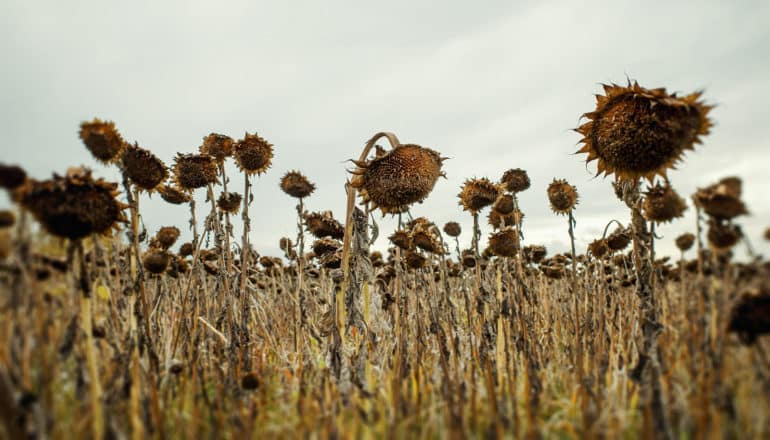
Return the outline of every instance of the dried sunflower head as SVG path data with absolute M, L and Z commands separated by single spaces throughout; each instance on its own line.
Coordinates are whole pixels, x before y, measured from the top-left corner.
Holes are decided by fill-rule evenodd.
M 13 212 L 9 210 L 2 210 L 0 213 L 0 228 L 9 228 L 15 224 L 15 216 Z
M 225 135 L 214 133 L 212 133 L 203 138 L 203 144 L 199 147 L 199 152 L 204 155 L 212 156 L 218 163 L 222 163 L 227 157 L 231 156 L 234 140 L 230 137 Z
M 194 252 L 194 248 L 192 243 L 190 242 L 186 242 L 181 245 L 178 253 L 180 257 L 183 257 L 192 256 Z
M 168 250 L 172 246 L 175 244 L 180 235 L 180 231 L 177 227 L 173 226 L 166 226 L 160 228 L 156 234 L 155 241 L 158 245 L 158 247 L 164 250 Z
M 493 233 L 489 238 L 488 247 L 489 251 L 494 255 L 500 257 L 514 257 L 518 251 L 517 242 L 517 235 L 518 233 L 516 229 L 510 227 L 506 227 L 497 232 Z
M 412 241 L 416 247 L 433 254 L 444 255 L 444 249 L 440 240 L 435 231 L 436 227 L 433 223 L 428 222 L 426 223 L 419 223 L 414 226 L 411 231 Z
M 113 162 L 119 159 L 124 148 L 125 143 L 115 126 L 113 122 L 100 120 L 95 118 L 93 121 L 81 123 L 79 135 L 86 147 L 97 160 L 105 164 Z
M 307 230 L 317 238 L 322 238 L 328 236 L 337 239 L 342 239 L 344 235 L 344 227 L 335 219 L 334 219 L 331 211 L 325 211 L 323 212 L 312 212 L 305 215 L 305 219 Z
M 542 273 L 547 277 L 553 279 L 559 279 L 563 278 L 566 273 L 566 269 L 564 264 L 552 261 L 548 264 L 544 264 L 540 266 Z
M 509 194 L 504 194 L 499 197 L 495 202 L 492 209 L 500 214 L 505 215 L 512 213 L 514 209 L 514 203 L 513 196 Z
M 288 171 L 282 178 L 280 184 L 281 189 L 289 196 L 297 198 L 303 198 L 309 196 L 315 189 L 315 185 L 307 180 L 308 179 L 298 171 Z
M 156 249 L 150 249 L 145 254 L 142 260 L 143 266 L 148 272 L 156 275 L 164 273 L 168 267 L 172 258 L 171 254 L 164 250 Z
M 371 203 L 373 208 L 378 208 L 385 214 L 395 214 L 404 212 L 414 203 L 423 201 L 430 194 L 438 178 L 445 175 L 441 170 L 442 164 L 445 159 L 436 151 L 413 144 L 396 145 L 396 147 L 384 154 L 380 151 L 373 160 L 363 161 L 354 161 L 357 168 L 350 172 L 355 175 L 351 180 L 352 187 L 357 189 L 364 203 Z
M 411 251 L 406 251 L 404 256 L 404 260 L 407 266 L 412 269 L 419 269 L 423 268 L 427 265 L 427 261 L 426 257 L 415 251 L 409 250 Z
M 740 240 L 743 235 L 740 227 L 731 223 L 720 222 L 713 219 L 710 219 L 707 234 L 707 238 L 712 247 L 716 251 L 721 253 L 728 251 Z
M 340 241 L 338 240 L 326 237 L 315 240 L 312 245 L 313 253 L 320 258 L 327 254 L 335 252 L 340 249 L 341 249 L 342 245 Z
M 530 187 L 530 180 L 526 171 L 518 168 L 516 169 L 510 169 L 504 172 L 499 182 L 504 186 L 505 190 L 514 193 L 516 193 L 524 191 Z
M 600 259 L 606 255 L 609 251 L 609 247 L 606 239 L 601 238 L 591 242 L 588 246 L 588 252 L 595 257 Z
M 126 220 L 122 211 L 127 207 L 117 201 L 117 184 L 105 182 L 103 179 L 93 180 L 89 169 L 77 169 L 68 171 L 67 176 L 63 177 L 56 175 L 51 179 L 41 182 L 29 181 L 20 194 L 21 205 L 29 210 L 48 232 L 57 236 L 76 240 L 95 233 L 107 234 L 120 223 Z
M 630 244 L 631 240 L 631 233 L 629 228 L 622 228 L 618 227 L 618 228 L 606 238 L 608 246 L 611 251 L 619 251 L 624 249 Z
M 21 167 L 17 166 L 7 165 L 0 163 L 0 188 L 2 188 L 10 191 L 18 188 L 24 184 L 27 179 L 27 174 Z
M 685 202 L 668 183 L 665 185 L 657 184 L 656 186 L 649 188 L 645 195 L 644 201 L 642 205 L 644 215 L 647 220 L 659 223 L 669 222 L 676 218 L 682 217 L 687 207 Z
M 465 211 L 475 214 L 485 207 L 490 205 L 496 201 L 500 193 L 500 187 L 492 183 L 487 178 L 467 179 L 462 187 L 461 191 L 458 195 L 459 199 L 459 203 Z
M 135 144 L 126 147 L 122 155 L 121 160 L 122 169 L 125 175 L 138 187 L 144 190 L 151 191 L 168 178 L 168 171 L 164 163 L 149 151 L 139 147 Z
M 571 212 L 578 202 L 578 194 L 576 188 L 565 181 L 567 180 L 558 179 L 554 179 L 552 183 L 548 186 L 547 192 L 550 204 L 553 211 L 558 214 L 567 214 Z
M 513 226 L 520 225 L 524 215 L 519 209 L 506 215 L 503 215 L 493 209 L 488 215 L 488 224 L 496 229 L 503 227 Z
M 680 98 L 674 94 L 669 95 L 664 88 L 646 89 L 634 82 L 625 87 L 613 84 L 604 86 L 604 95 L 596 95 L 597 105 L 595 111 L 583 114 L 589 121 L 575 130 L 585 137 L 580 141 L 585 144 L 577 153 L 587 153 L 587 162 L 598 160 L 597 174 L 613 175 L 622 180 L 633 180 L 643 177 L 651 181 L 655 175 L 665 175 L 682 157 L 686 149 L 692 150 L 694 144 L 701 142 L 700 136 L 708 134 L 712 124 L 707 116 L 712 107 L 699 100 L 701 91 Z
M 461 233 L 461 227 L 459 223 L 455 222 L 448 222 L 444 225 L 443 229 L 445 233 L 449 236 L 454 237 L 458 237 Z
M 691 233 L 684 233 L 676 238 L 675 243 L 677 247 L 680 251 L 684 252 L 692 248 L 695 241 L 695 236 Z
M 730 177 L 721 180 L 717 183 L 708 187 L 699 190 L 694 194 L 693 199 L 696 205 L 700 207 L 710 216 L 716 219 L 723 220 L 729 220 L 741 215 L 748 214 L 748 210 L 741 199 L 741 180 L 736 177 Z
M 403 250 L 410 250 L 414 248 L 414 245 L 410 231 L 401 229 L 394 231 L 394 233 L 388 238 L 394 245 Z
M 545 257 L 547 253 L 545 246 L 539 245 L 530 245 L 523 248 L 523 254 L 526 260 L 530 262 L 537 263 L 541 262 Z
M 227 213 L 232 214 L 237 214 L 239 211 L 241 205 L 242 197 L 239 193 L 233 192 L 222 192 L 219 197 L 217 201 L 217 205 L 219 209 Z
M 271 164 L 273 156 L 273 145 L 263 138 L 255 134 L 246 133 L 244 139 L 238 141 L 233 148 L 233 154 L 240 169 L 245 173 L 249 175 L 255 174 L 260 175 L 267 171 Z
M 161 196 L 164 201 L 171 204 L 177 205 L 190 202 L 192 200 L 191 195 L 175 187 L 162 184 L 155 188 Z
M 206 186 L 209 184 L 218 182 L 217 175 L 217 167 L 215 159 L 211 156 L 207 155 L 202 155 L 184 154 L 178 153 L 175 159 L 174 172 L 174 178 L 176 183 L 179 187 L 189 191 Z

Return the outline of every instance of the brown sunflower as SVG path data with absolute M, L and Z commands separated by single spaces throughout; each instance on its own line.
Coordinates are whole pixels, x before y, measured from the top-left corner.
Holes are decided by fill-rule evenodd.
M 115 127 L 114 122 L 105 121 L 95 118 L 93 121 L 81 123 L 79 135 L 86 147 L 97 160 L 105 164 L 113 162 L 119 159 L 126 144 Z
M 516 226 L 517 222 L 520 225 L 524 216 L 524 214 L 519 210 L 510 213 L 506 215 L 503 215 L 493 209 L 487 216 L 489 225 L 496 229 L 501 227 Z
M 394 245 L 403 250 L 410 250 L 414 248 L 414 245 L 410 231 L 401 229 L 394 231 L 394 233 L 388 238 Z
M 437 230 L 436 226 L 433 223 L 430 222 L 426 223 L 422 223 L 415 225 L 411 232 L 412 240 L 415 246 L 425 251 L 433 254 L 442 255 L 444 254 L 444 249 L 440 240 L 435 231 Z
M 673 219 L 682 217 L 687 207 L 685 202 L 669 184 L 663 185 L 659 183 L 656 186 L 649 188 L 645 195 L 642 207 L 645 218 L 649 221 L 654 221 L 657 223 L 663 223 L 672 221 Z
M 305 221 L 307 230 L 317 238 L 323 238 L 327 236 L 337 239 L 342 239 L 344 235 L 344 228 L 333 216 L 332 211 L 326 211 L 322 212 L 313 212 L 305 214 Z
M 524 191 L 530 187 L 530 180 L 526 171 L 518 168 L 516 169 L 510 169 L 504 172 L 499 182 L 504 186 L 505 190 L 514 193 L 516 193 Z
M 198 150 L 202 154 L 214 157 L 218 163 L 222 163 L 227 157 L 231 156 L 234 140 L 230 137 L 225 135 L 214 133 L 212 133 L 203 138 L 203 143 Z
M 217 205 L 219 209 L 227 213 L 232 214 L 237 214 L 240 209 L 242 197 L 239 193 L 233 192 L 222 192 L 217 200 Z
M 328 237 L 315 240 L 312 245 L 312 249 L 314 254 L 320 258 L 329 253 L 335 252 L 342 247 L 342 243 L 338 240 Z
M 695 241 L 695 235 L 691 233 L 684 233 L 677 237 L 675 241 L 676 246 L 680 251 L 684 252 L 692 248 Z
M 315 189 L 315 185 L 312 183 L 303 175 L 298 171 L 288 171 L 282 178 L 280 184 L 281 189 L 289 196 L 297 198 L 303 198 L 308 196 L 313 193 Z
M 547 253 L 545 246 L 539 245 L 530 245 L 523 248 L 523 254 L 526 260 L 530 262 L 537 263 L 541 262 L 545 257 Z
M 413 144 L 406 144 L 397 146 L 386 153 L 382 149 L 373 159 L 365 161 L 353 161 L 357 167 L 350 172 L 354 175 L 351 181 L 352 187 L 358 190 L 359 195 L 364 203 L 371 203 L 373 209 L 379 208 L 383 214 L 395 214 L 405 212 L 411 204 L 424 201 L 433 189 L 438 178 L 445 175 L 441 170 L 442 164 L 445 159 L 436 151 Z
M 102 179 L 94 180 L 89 169 L 70 169 L 65 177 L 54 175 L 52 179 L 40 182 L 30 180 L 20 194 L 21 205 L 30 211 L 49 233 L 57 236 L 76 240 L 95 233 L 109 234 L 113 228 L 117 228 L 117 223 L 126 221 L 122 211 L 127 207 L 117 201 L 117 184 L 106 182 Z
M 630 228 L 622 228 L 618 227 L 617 229 L 606 238 L 608 246 L 611 251 L 619 251 L 625 249 L 630 243 L 632 238 Z
M 168 203 L 172 204 L 177 205 L 190 202 L 192 200 L 191 195 L 173 186 L 161 184 L 156 188 L 157 192 L 161 195 L 162 199 Z
M 255 134 L 246 133 L 244 139 L 238 141 L 233 148 L 233 156 L 235 157 L 238 167 L 244 172 L 249 175 L 255 174 L 260 175 L 267 171 L 271 164 L 273 156 L 273 145 L 263 138 Z
M 155 236 L 155 240 L 159 248 L 167 250 L 175 244 L 180 235 L 180 231 L 177 227 L 173 226 L 164 226 L 159 229 Z
M 11 191 L 18 188 L 25 183 L 27 176 L 26 172 L 20 166 L 7 165 L 0 163 L 0 188 L 2 188 Z
M 517 235 L 518 233 L 515 228 L 507 227 L 490 235 L 488 243 L 488 249 L 493 255 L 501 257 L 514 257 L 518 251 L 517 242 Z
M 584 145 L 577 153 L 587 153 L 587 162 L 598 160 L 597 174 L 614 175 L 621 180 L 633 180 L 643 177 L 651 181 L 655 175 L 665 175 L 682 157 L 686 150 L 692 150 L 694 144 L 701 142 L 700 136 L 708 134 L 712 124 L 707 116 L 712 107 L 700 101 L 701 91 L 682 97 L 667 93 L 664 88 L 648 89 L 631 82 L 625 87 L 614 84 L 604 86 L 604 95 L 596 95 L 597 105 L 596 110 L 582 115 L 590 120 L 575 130 L 585 137 L 580 140 Z
M 461 229 L 462 231 L 460 224 L 456 222 L 448 222 L 444 225 L 443 229 L 445 233 L 449 236 L 454 237 L 458 237 L 461 233 Z
M 562 179 L 554 179 L 552 183 L 548 186 L 547 192 L 550 204 L 553 211 L 558 214 L 569 214 L 574 208 L 578 202 L 578 194 L 576 188 Z
M 0 213 L 0 228 L 7 228 L 13 226 L 15 223 L 15 216 L 13 212 L 9 210 L 2 210 Z
M 152 191 L 168 177 L 168 171 L 164 163 L 148 150 L 141 148 L 136 144 L 127 146 L 122 155 L 121 160 L 122 169 L 126 176 L 138 187 L 147 191 Z
M 731 223 L 722 222 L 711 219 L 709 223 L 707 234 L 708 241 L 717 252 L 723 252 L 727 251 L 735 245 L 740 240 L 743 235 L 740 227 Z
M 606 255 L 610 250 L 606 239 L 601 238 L 591 242 L 588 246 L 588 252 L 596 258 L 600 259 Z
M 459 203 L 465 211 L 475 214 L 485 207 L 489 206 L 495 202 L 500 194 L 500 187 L 490 181 L 486 178 L 467 179 L 462 187 L 461 191 L 458 195 L 459 199 Z
M 206 155 L 202 155 L 184 154 L 178 153 L 175 159 L 174 170 L 174 178 L 176 183 L 179 187 L 189 191 L 206 186 L 211 183 L 217 183 L 217 168 L 215 160 L 212 156 Z
M 148 272 L 156 275 L 164 273 L 168 267 L 172 259 L 172 255 L 168 251 L 157 249 L 149 249 L 145 254 L 142 260 L 143 266 Z
M 742 187 L 740 179 L 736 177 L 730 177 L 721 180 L 715 184 L 699 190 L 694 194 L 693 199 L 697 206 L 701 207 L 707 215 L 720 220 L 729 220 L 741 215 L 747 215 L 748 211 L 744 203 L 741 199 Z

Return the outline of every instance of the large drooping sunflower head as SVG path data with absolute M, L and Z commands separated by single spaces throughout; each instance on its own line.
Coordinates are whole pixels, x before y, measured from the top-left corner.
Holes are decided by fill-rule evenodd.
M 22 206 L 30 211 L 49 233 L 61 237 L 76 240 L 97 233 L 107 234 L 121 222 L 126 220 L 122 212 L 126 206 L 117 201 L 117 184 L 106 182 L 102 179 L 94 180 L 89 169 L 70 169 L 65 177 L 56 175 L 51 179 L 43 181 L 30 181 L 21 189 L 20 196 Z
M 124 151 L 121 158 L 121 165 L 124 173 L 131 181 L 135 185 L 143 190 L 150 191 L 154 191 L 168 176 L 168 171 L 165 165 L 162 161 L 149 151 L 135 144 L 133 145 L 128 145 Z
M 510 227 L 506 227 L 490 235 L 488 245 L 489 251 L 494 255 L 500 257 L 514 257 L 518 250 L 518 244 L 517 240 L 518 232 L 516 229 Z
M 547 194 L 553 211 L 558 214 L 567 214 L 572 211 L 578 202 L 578 196 L 577 189 L 565 180 L 561 179 L 554 179 L 547 189 Z
M 352 171 L 351 185 L 358 191 L 364 203 L 371 202 L 373 208 L 378 208 L 385 214 L 395 214 L 405 212 L 413 203 L 424 201 L 433 189 L 438 178 L 445 175 L 441 170 L 444 159 L 438 152 L 415 144 L 401 144 L 386 152 L 379 148 L 375 157 L 367 161 L 355 161 L 357 168 Z
M 700 101 L 701 91 L 682 97 L 667 93 L 664 88 L 646 89 L 634 82 L 625 87 L 614 84 L 604 86 L 605 95 L 596 95 L 597 105 L 596 110 L 583 114 L 589 121 L 575 130 L 585 137 L 580 141 L 585 145 L 577 152 L 588 154 L 587 162 L 597 160 L 597 174 L 614 175 L 621 180 L 634 180 L 642 177 L 652 180 L 655 175 L 665 175 L 682 157 L 685 151 L 693 149 L 694 144 L 701 142 L 700 136 L 708 134 L 712 124 L 707 116 L 712 107 Z
M 217 162 L 221 163 L 232 154 L 232 149 L 234 141 L 231 137 L 216 133 L 211 133 L 211 134 L 203 138 L 203 142 L 199 149 L 200 153 L 214 157 Z
M 175 159 L 174 172 L 174 178 L 177 186 L 189 191 L 206 186 L 209 184 L 218 182 L 216 161 L 212 156 L 200 154 L 199 155 L 178 153 Z
M 282 178 L 280 182 L 280 187 L 284 193 L 292 197 L 299 198 L 303 198 L 308 196 L 313 193 L 316 188 L 314 184 L 309 181 L 303 174 L 298 171 L 288 171 Z

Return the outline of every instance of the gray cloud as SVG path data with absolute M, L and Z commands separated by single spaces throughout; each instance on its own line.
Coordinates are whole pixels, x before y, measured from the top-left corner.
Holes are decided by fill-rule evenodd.
M 770 187 L 770 177 L 766 172 L 770 90 L 770 65 L 763 54 L 770 43 L 770 6 L 765 2 L 649 2 L 633 5 L 610 2 L 486 2 L 482 4 L 393 1 L 373 8 L 360 2 L 139 2 L 111 5 L 96 1 L 34 3 L 15 1 L 2 6 L 0 49 L 5 67 L 0 73 L 0 124 L 3 134 L 3 161 L 21 163 L 37 178 L 79 163 L 94 167 L 97 174 L 117 180 L 117 172 L 94 163 L 76 137 L 78 122 L 97 116 L 115 120 L 127 139 L 136 140 L 170 164 L 175 152 L 195 150 L 203 136 L 215 130 L 236 137 L 256 130 L 276 145 L 273 169 L 256 181 L 252 241 L 265 253 L 277 253 L 277 237 L 293 234 L 294 202 L 279 191 L 277 183 L 284 171 L 300 169 L 320 187 L 308 202 L 310 209 L 333 209 L 338 216 L 343 214 L 346 159 L 357 156 L 365 141 L 376 131 L 391 130 L 403 141 L 424 144 L 453 158 L 444 165 L 449 179 L 439 181 L 429 200 L 413 209 L 413 215 L 427 215 L 439 223 L 458 219 L 470 231 L 470 217 L 457 206 L 456 195 L 464 179 L 474 176 L 498 177 L 508 167 L 528 169 L 534 185 L 521 196 L 527 242 L 542 242 L 559 251 L 567 248 L 566 220 L 549 212 L 544 188 L 556 176 L 577 185 L 582 199 L 576 212 L 578 248 L 583 249 L 612 217 L 625 222 L 629 215 L 613 197 L 608 180 L 593 177 L 595 166 L 584 166 L 581 156 L 574 156 L 580 114 L 592 110 L 600 82 L 624 82 L 627 76 L 646 86 L 688 92 L 703 87 L 707 101 L 716 104 L 713 134 L 669 176 L 683 195 L 733 173 L 745 178 L 745 198 L 753 214 L 742 221 L 757 250 L 769 254 L 770 247 L 759 240 L 770 213 L 765 193 Z M 166 223 L 181 224 L 186 209 L 166 206 L 156 197 L 144 202 L 145 223 L 151 231 Z M 695 225 L 692 208 L 684 220 L 660 228 L 662 252 L 673 253 L 673 237 Z M 231 186 L 241 191 L 243 181 L 230 166 Z M 391 218 L 380 221 L 383 233 L 395 224 Z

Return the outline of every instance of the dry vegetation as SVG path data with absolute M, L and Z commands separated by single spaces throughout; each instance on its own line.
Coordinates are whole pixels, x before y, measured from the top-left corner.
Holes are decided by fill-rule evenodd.
M 758 257 L 747 263 L 732 261 L 732 248 L 746 239 L 735 219 L 746 213 L 738 177 L 726 178 L 693 194 L 698 220 L 693 232 L 676 238 L 681 259 L 655 258 L 655 224 L 680 218 L 686 206 L 665 173 L 709 131 L 708 109 L 698 93 L 681 97 L 633 85 L 607 86 L 579 131 L 588 160 L 598 160 L 598 171 L 615 177 L 616 194 L 632 215 L 629 226 L 612 221 L 583 254 L 575 250 L 573 230 L 579 190 L 560 178 L 541 189 L 557 215 L 563 215 L 572 244 L 572 252 L 548 256 L 545 247 L 521 244 L 525 217 L 516 197 L 532 185 L 525 170 L 506 170 L 499 180 L 469 179 L 460 190 L 458 202 L 474 221 L 471 249 L 459 249 L 460 224 L 451 222 L 441 227 L 425 217 L 412 218 L 408 207 L 427 198 L 444 171 L 440 153 L 414 144 L 402 144 L 392 133 L 379 133 L 367 142 L 349 176 L 347 210 L 342 223 L 329 212 L 308 212 L 304 204 L 316 188 L 300 171 L 289 171 L 281 180 L 281 190 L 297 200 L 297 238 L 280 238 L 283 257 L 261 255 L 249 243 L 251 187 L 270 167 L 274 147 L 262 137 L 247 133 L 241 141 L 219 134 L 208 135 L 196 154 L 178 154 L 171 170 L 149 151 L 125 141 L 112 123 L 96 120 L 81 124 L 80 138 L 96 160 L 122 171 L 122 186 L 94 178 L 89 170 L 76 168 L 47 180 L 32 179 L 20 167 L 0 165 L 0 182 L 19 209 L 0 212 L 0 437 L 105 438 L 438 438 L 489 437 L 766 438 L 770 433 L 770 359 L 765 334 L 770 332 L 770 265 Z M 147 232 L 142 229 L 140 200 L 155 192 L 170 204 L 190 205 L 192 241 L 177 244 L 182 223 Z M 228 189 L 224 163 L 233 158 L 246 178 L 242 194 Z M 379 231 L 373 213 L 399 216 L 398 231 Z M 206 191 L 211 214 L 197 220 L 193 191 Z M 392 246 L 386 256 L 369 249 L 377 235 L 387 235 Z M 486 210 L 493 232 L 485 241 L 477 227 Z M 244 224 L 241 238 L 231 232 L 236 220 Z

